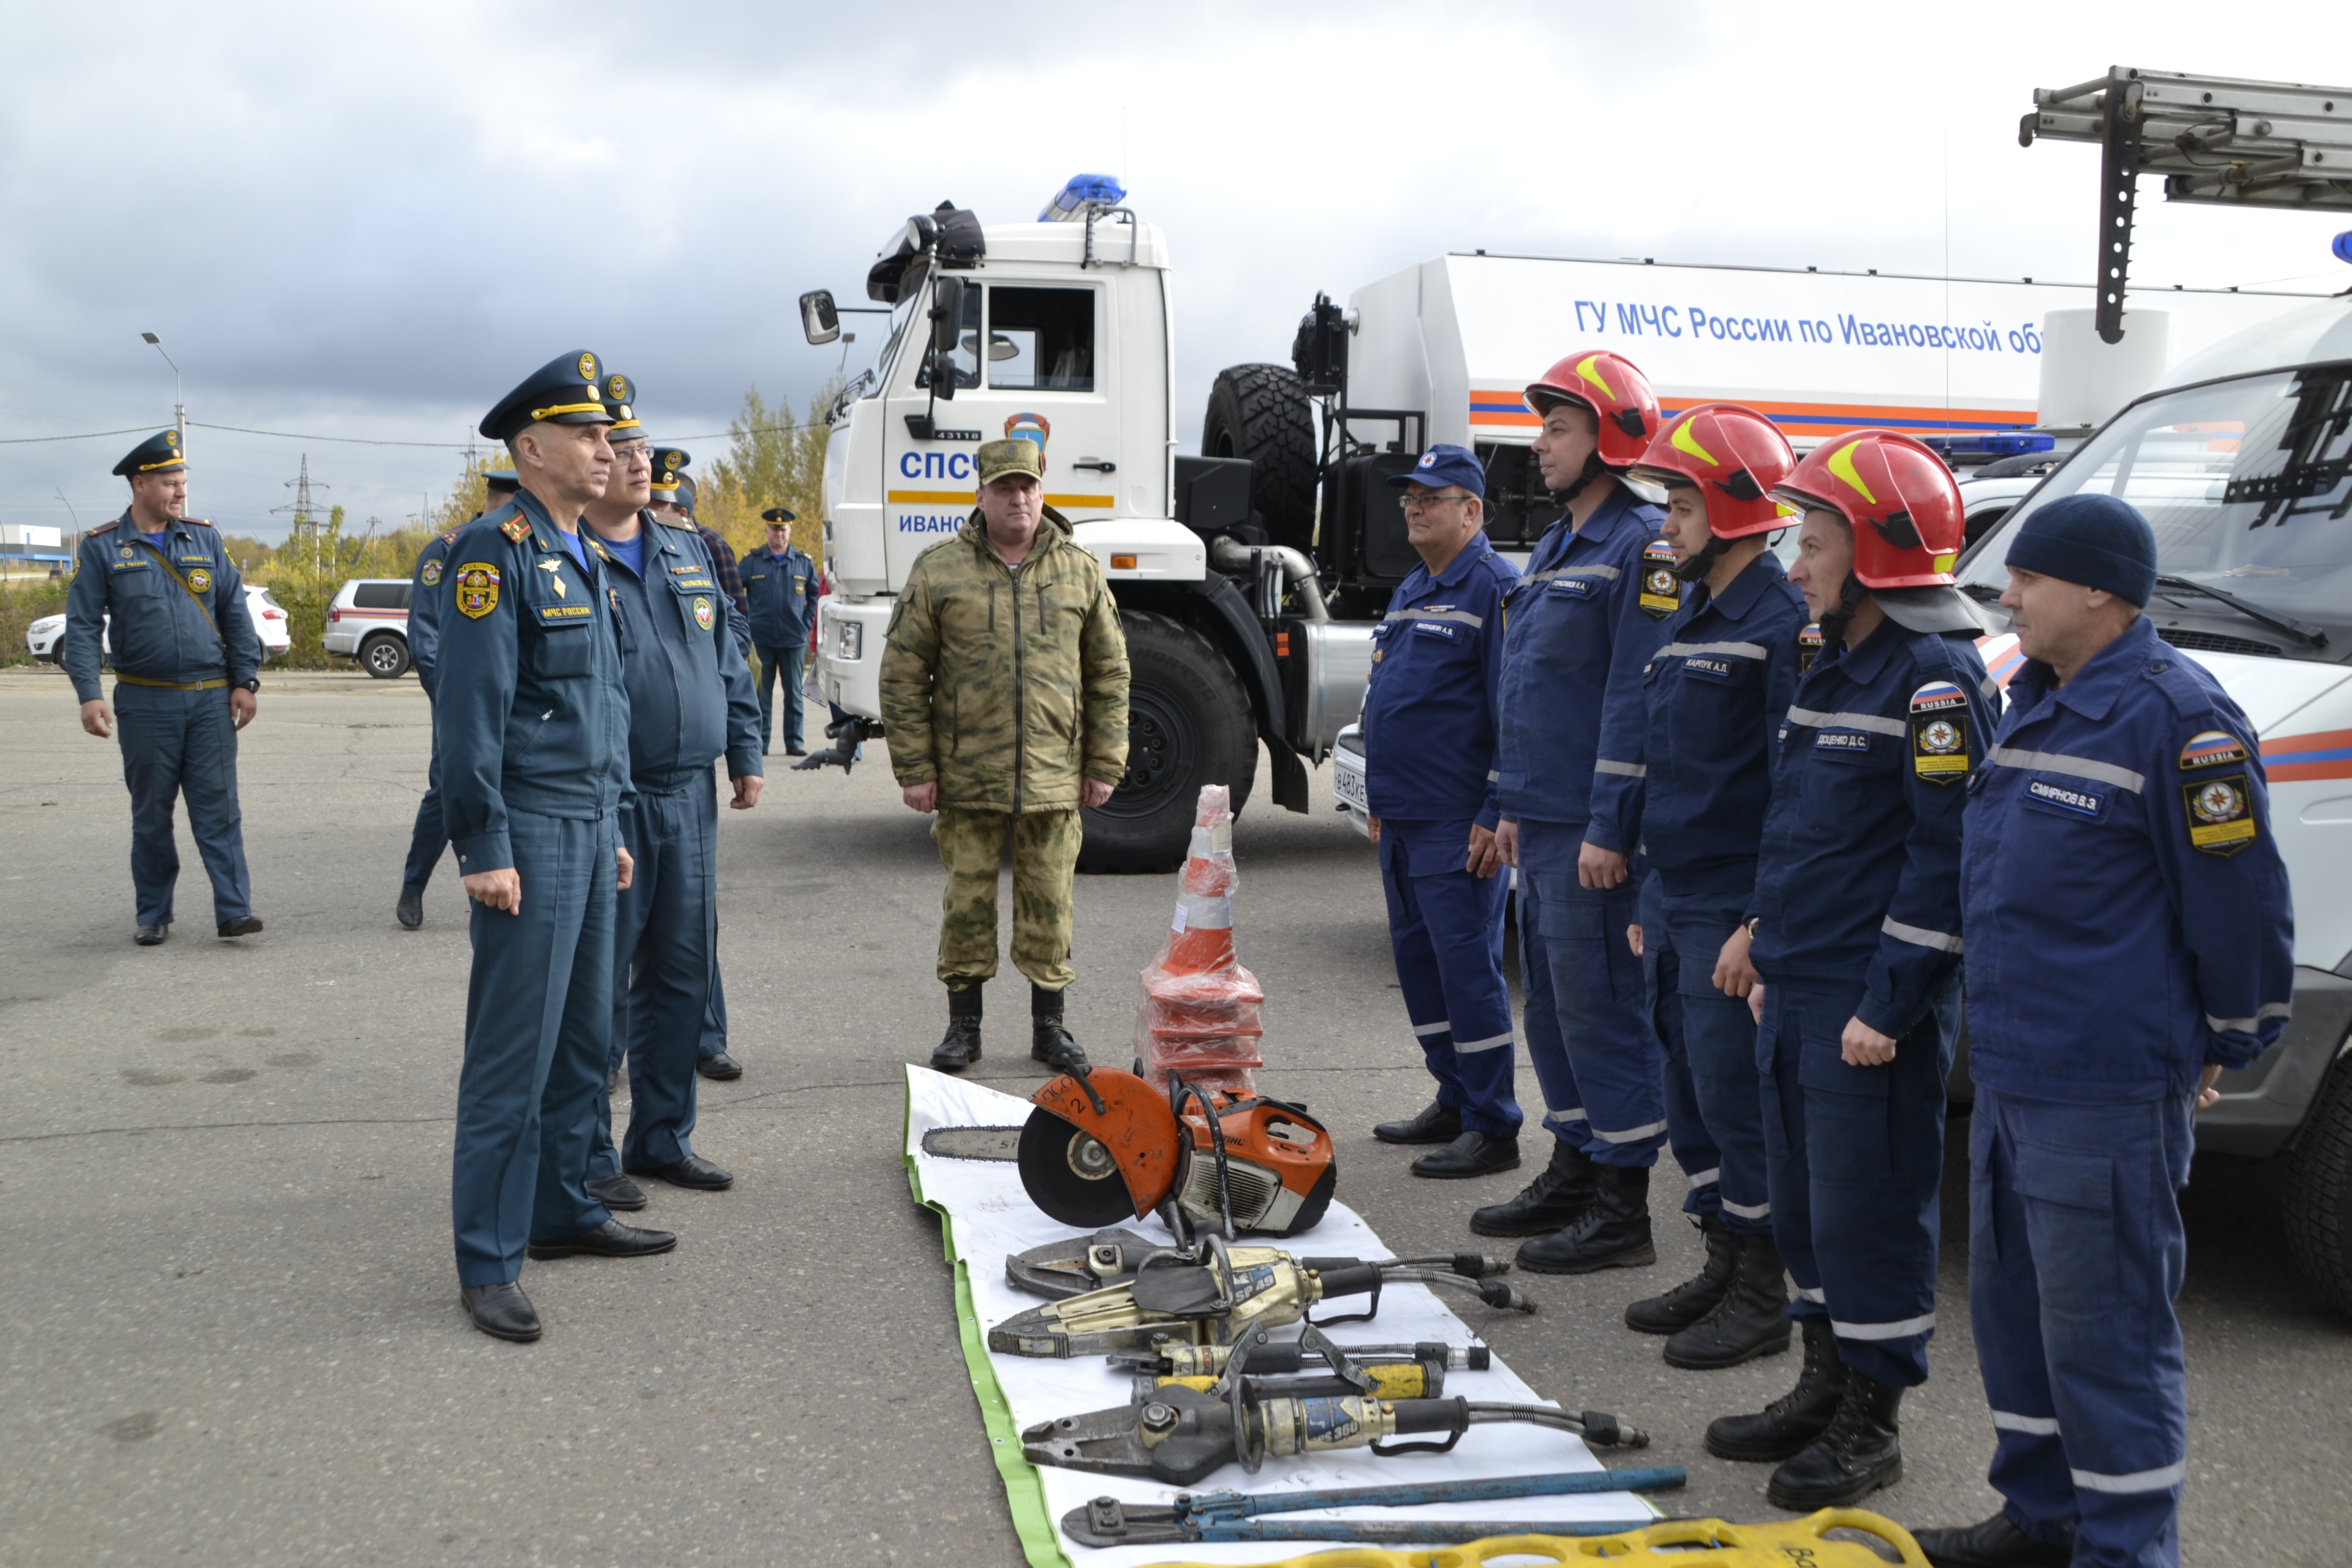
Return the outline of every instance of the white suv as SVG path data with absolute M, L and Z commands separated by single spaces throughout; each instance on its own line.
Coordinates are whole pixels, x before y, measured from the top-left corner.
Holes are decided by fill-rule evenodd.
M 356 658 L 373 678 L 396 679 L 411 668 L 406 632 L 411 584 L 407 579 L 352 579 L 342 584 L 326 615 L 323 647 L 330 654 Z
M 287 613 L 265 587 L 248 584 L 244 588 L 246 606 L 258 637 L 265 660 L 285 654 L 292 645 Z M 58 659 L 67 618 L 63 614 L 38 618 L 27 626 L 27 650 L 38 663 L 55 663 Z M 102 662 L 111 649 L 104 630 L 100 636 Z

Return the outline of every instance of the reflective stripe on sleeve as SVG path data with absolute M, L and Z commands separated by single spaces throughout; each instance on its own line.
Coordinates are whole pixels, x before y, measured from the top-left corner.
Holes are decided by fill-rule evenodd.
M 2056 1436 L 2060 1428 L 2055 1417 L 2035 1417 L 1996 1410 L 1992 1414 L 1992 1421 L 1996 1429 L 2038 1436 Z
M 1521 581 L 1527 583 L 1549 582 L 1562 577 L 1587 576 L 1608 581 L 1614 581 L 1621 575 L 1619 568 L 1605 563 L 1589 565 L 1559 567 L 1524 574 Z
M 2273 1018 L 2284 1019 L 2292 1016 L 2292 1005 L 2284 1003 L 2264 1004 L 2252 1018 L 2221 1018 L 2210 1014 L 2206 1015 L 2204 1020 L 2209 1029 L 2216 1033 L 2253 1033 L 2263 1022 Z
M 1595 773 L 1638 778 L 1645 778 L 1647 770 L 1644 764 L 1627 763 L 1603 759 L 1595 761 Z
M 1508 1047 L 1512 1042 L 1514 1036 L 1507 1031 L 1500 1035 L 1478 1041 L 1467 1042 L 1456 1041 L 1454 1047 L 1457 1054 L 1476 1053 Z
M 1416 1037 L 1425 1038 L 1434 1035 L 1450 1032 L 1450 1020 L 1441 1020 L 1433 1023 L 1413 1026 L 1413 1032 Z
M 2111 784 L 2137 793 L 2144 792 L 2145 776 L 2139 773 L 2094 759 L 1995 745 L 1987 754 L 1990 762 L 1998 766 L 2062 773 Z
M 1861 1341 L 1880 1341 L 1898 1339 L 1932 1331 L 1936 1325 L 1936 1314 L 1932 1311 L 1921 1316 L 1890 1322 L 1850 1323 L 1832 1319 L 1832 1327 L 1838 1336 Z
M 1822 729 L 1854 729 L 1902 738 L 1908 732 L 1903 721 L 1869 714 L 1848 712 L 1825 712 L 1791 706 L 1787 711 L 1787 719 L 1792 724 Z
M 1963 952 L 1963 940 L 1960 936 L 1940 932 L 1899 922 L 1889 916 L 1883 921 L 1882 931 L 1906 942 L 1957 954 Z
M 2163 1490 L 2182 1483 L 2185 1477 L 2185 1461 L 2156 1469 L 2123 1475 L 2109 1475 L 2078 1469 L 2070 1470 L 2071 1479 L 2076 1488 L 2109 1493 L 2133 1493 Z
M 1457 610 L 1411 610 L 1391 611 L 1384 618 L 1389 622 L 1410 621 L 1432 621 L 1459 624 L 1475 628 L 1483 627 L 1484 618 L 1471 612 Z

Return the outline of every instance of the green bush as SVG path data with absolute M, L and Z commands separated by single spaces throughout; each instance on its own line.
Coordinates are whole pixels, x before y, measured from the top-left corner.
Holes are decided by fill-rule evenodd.
M 26 645 L 27 629 L 33 621 L 65 611 L 68 585 L 67 580 L 23 579 L 0 582 L 0 665 L 28 665 L 34 663 Z

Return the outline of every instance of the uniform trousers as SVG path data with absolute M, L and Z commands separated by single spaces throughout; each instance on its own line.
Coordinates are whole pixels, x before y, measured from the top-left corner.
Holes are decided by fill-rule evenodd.
M 700 780 L 667 794 L 640 790 L 623 815 L 622 836 L 635 860 L 631 886 L 617 895 L 614 931 L 613 1026 L 605 1072 L 598 1080 L 589 1168 L 591 1177 L 675 1163 L 691 1152 L 690 1135 L 697 1117 L 697 1063 L 709 1002 L 716 928 L 716 808 L 710 789 Z M 626 1054 L 632 1107 L 625 1139 L 616 1152 L 611 1137 L 612 1113 L 606 1085 Z
M 781 679 L 784 739 L 787 748 L 803 748 L 803 701 L 802 684 L 807 650 L 804 639 L 785 647 L 757 646 L 758 688 L 761 706 L 762 751 L 766 752 L 773 737 L 775 703 L 770 689 Z
M 1470 822 L 1419 822 L 1383 818 L 1379 853 L 1394 961 L 1409 1019 L 1437 1090 L 1437 1103 L 1456 1110 L 1465 1130 L 1515 1138 L 1523 1119 L 1513 1092 L 1514 1058 L 1510 999 L 1501 963 L 1508 872 L 1480 879 L 1465 869 Z
M 1997 1444 L 1989 1477 L 2013 1523 L 2033 1538 L 2056 1544 L 2073 1537 L 2077 1568 L 2171 1567 L 2179 1563 L 2178 1515 L 2185 1469 L 2186 1400 L 2183 1340 L 2172 1304 L 2185 1282 L 2186 1243 L 2177 1194 L 2187 1183 L 2193 1147 L 2192 1112 L 2187 1098 L 2094 1105 L 2055 1104 L 1978 1089 L 1970 1126 L 1970 1314 Z
M 1838 987 L 1768 983 L 1762 1023 L 1756 1036 L 1773 1237 L 1799 1291 L 1790 1316 L 1830 1319 L 1842 1363 L 1885 1384 L 1908 1388 L 1927 1381 L 1927 1344 L 1934 1330 L 1946 1091 L 1959 1020 L 1959 975 L 1955 969 L 1885 1066 L 1855 1067 L 1842 1060 L 1842 1033 L 1862 998 L 1862 984 Z
M 1576 868 L 1585 826 L 1523 820 L 1518 823 L 1521 966 L 1528 1051 L 1547 1106 L 1544 1123 L 1555 1135 L 1598 1163 L 1628 1167 L 1654 1166 L 1667 1131 L 1663 1052 L 1648 1015 L 1643 961 L 1633 953 L 1626 932 L 1640 918 L 1640 889 L 1631 879 L 1608 890 L 1580 887 Z
M 705 1059 L 728 1052 L 728 1017 L 715 935 L 715 894 L 714 890 L 714 934 L 712 948 L 709 999 L 702 1023 L 698 1051 L 698 1059 Z M 713 765 L 714 790 L 722 795 L 727 792 L 719 763 Z M 718 808 L 714 805 L 714 822 Z
M 1664 1089 L 1669 1143 L 1690 1183 L 1685 1213 L 1717 1215 L 1733 1234 L 1767 1236 L 1771 1230 L 1762 1098 L 1756 1057 L 1756 1026 L 1747 1000 L 1717 990 L 1712 976 L 1722 947 L 1741 922 L 1754 881 L 1752 861 L 1724 871 L 1652 876 L 1644 886 L 1644 966 L 1651 988 L 1652 1014 L 1665 1058 Z
M 251 913 L 249 878 L 244 851 L 236 772 L 236 737 L 227 688 L 185 691 L 117 683 L 112 699 L 132 813 L 131 869 L 139 925 L 168 925 L 173 921 L 173 891 L 180 863 L 173 830 L 174 798 L 185 796 L 192 834 L 212 885 L 216 921 L 238 920 Z
M 440 759 L 436 734 L 433 742 L 428 772 L 428 787 L 419 805 L 412 833 L 412 841 L 402 880 L 404 894 L 422 895 L 449 843 L 442 812 Z
M 1076 808 L 1019 814 L 940 806 L 931 830 L 946 872 L 937 974 L 952 990 L 982 984 L 998 972 L 998 880 L 1009 850 L 1013 885 L 1012 958 L 1016 968 L 1042 990 L 1057 993 L 1072 984 L 1073 877 L 1084 831 Z
M 559 1237 L 599 1227 L 611 1215 L 583 1186 L 595 1097 L 603 1086 L 611 1036 L 616 834 L 614 817 L 588 820 L 549 816 L 509 807 L 509 837 L 522 893 L 518 915 L 471 902 L 472 962 L 453 1160 L 453 1222 L 460 1283 L 478 1286 L 518 1279 L 527 1241 Z

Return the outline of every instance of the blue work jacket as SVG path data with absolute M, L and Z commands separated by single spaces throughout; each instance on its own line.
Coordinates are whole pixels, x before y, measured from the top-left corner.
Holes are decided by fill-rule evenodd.
M 788 647 L 806 642 L 818 595 L 818 574 L 811 558 L 794 545 L 781 558 L 764 546 L 739 559 L 738 566 L 746 597 L 746 610 L 753 640 L 758 646 L 774 648 Z
M 555 817 L 594 820 L 614 812 L 629 792 L 629 711 L 604 549 L 583 531 L 584 569 L 537 497 L 528 491 L 457 531 L 438 590 L 439 641 L 436 664 L 435 734 L 442 756 L 444 821 L 466 875 L 514 866 L 507 823 L 510 807 Z
M 1798 637 L 1811 618 L 1801 593 L 1788 582 L 1779 560 L 1768 550 L 1751 561 L 1717 597 L 1702 584 L 1691 585 L 1682 609 L 1666 623 L 1668 641 L 1652 657 L 1643 679 L 1649 725 L 1642 758 L 1645 773 L 1628 795 L 1626 829 L 1636 833 L 1650 863 L 1671 879 L 1746 864 L 1753 868 L 1769 802 L 1775 741 L 1800 678 Z
M 1626 821 L 1627 797 L 1640 780 L 1642 747 L 1649 721 L 1643 692 L 1643 668 L 1665 639 L 1666 621 L 1681 605 L 1671 551 L 1657 532 L 1663 513 L 1622 485 L 1573 532 L 1564 518 L 1546 532 L 1507 603 L 1499 706 L 1499 803 L 1504 817 L 1585 826 L 1586 841 L 1627 854 L 1635 847 L 1635 831 Z
M 761 775 L 759 694 L 730 624 L 730 601 L 719 585 L 705 545 L 694 528 L 671 526 L 639 512 L 645 552 L 642 577 L 608 547 L 604 571 L 619 609 L 619 635 L 630 708 L 629 749 L 633 784 L 640 792 L 665 793 L 707 780 L 712 760 L 724 753 L 730 777 Z
M 1496 700 L 1503 659 L 1501 605 L 1518 575 L 1482 533 L 1472 538 L 1437 576 L 1418 565 L 1396 590 L 1384 620 L 1374 630 L 1374 651 L 1361 723 L 1370 813 L 1374 816 L 1429 820 L 1470 818 L 1487 829 L 1496 826 Z
M 454 528 L 437 535 L 421 549 L 413 568 L 406 633 L 409 658 L 429 700 L 434 694 L 435 665 L 438 649 L 439 610 L 442 600 L 439 585 L 447 568 L 448 552 L 463 530 Z
M 158 534 L 142 533 L 127 510 L 120 521 L 91 530 L 79 548 L 76 575 L 69 588 L 61 661 L 80 702 L 100 700 L 101 637 L 106 640 L 117 677 L 129 682 L 186 689 L 217 681 L 239 688 L 257 679 L 263 653 L 246 603 L 241 575 L 215 528 L 200 520 L 175 520 Z
M 1996 719 L 1992 687 L 1971 636 L 1964 632 L 1916 634 L 1889 619 L 1853 648 L 1827 646 L 1801 678 L 1780 735 L 1750 914 L 1759 919 L 1750 959 L 1767 982 L 1861 988 L 1855 1016 L 1883 1034 L 1901 1037 L 1915 1025 L 1962 952 L 1959 861 L 1967 774 L 1983 754 Z
M 1962 876 L 1971 1078 L 1999 1093 L 2061 1102 L 2105 1103 L 2187 1095 L 2206 1065 L 2245 1067 L 2276 1040 L 2289 1014 L 2294 976 L 2290 884 L 2271 828 L 2259 742 L 2245 715 L 2208 671 L 2162 641 L 2144 616 L 2059 687 L 2049 665 L 2027 660 L 2009 685 L 2010 706 L 1986 763 L 1970 781 Z

